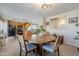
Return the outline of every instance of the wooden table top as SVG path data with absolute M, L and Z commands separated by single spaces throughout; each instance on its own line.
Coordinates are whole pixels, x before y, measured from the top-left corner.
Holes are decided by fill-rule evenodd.
M 47 36 L 39 36 L 41 37 L 38 36 L 33 39 L 29 41 L 30 43 L 39 44 L 44 44 L 50 42 L 55 41 L 56 38 L 53 36 L 49 35 Z

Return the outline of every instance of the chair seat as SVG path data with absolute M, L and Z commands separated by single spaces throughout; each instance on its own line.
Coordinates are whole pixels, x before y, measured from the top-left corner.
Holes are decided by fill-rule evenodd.
M 54 52 L 54 44 L 45 44 L 47 45 L 43 45 L 42 48 L 47 51 L 50 52 Z
M 27 51 L 30 51 L 37 48 L 36 46 L 30 43 L 28 43 L 27 46 Z

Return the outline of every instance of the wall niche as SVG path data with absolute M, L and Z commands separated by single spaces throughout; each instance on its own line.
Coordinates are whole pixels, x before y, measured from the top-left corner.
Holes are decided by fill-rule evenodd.
M 58 29 L 64 26 L 64 25 L 66 21 L 65 22 L 65 17 L 53 17 L 55 18 L 51 18 L 50 21 L 50 27 L 52 27 L 54 29 Z

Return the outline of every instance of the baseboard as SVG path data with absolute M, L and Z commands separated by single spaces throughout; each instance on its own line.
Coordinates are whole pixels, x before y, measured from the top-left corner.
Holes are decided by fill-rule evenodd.
M 70 42 L 66 41 L 63 43 L 66 44 L 79 48 L 79 46 L 76 45 Z

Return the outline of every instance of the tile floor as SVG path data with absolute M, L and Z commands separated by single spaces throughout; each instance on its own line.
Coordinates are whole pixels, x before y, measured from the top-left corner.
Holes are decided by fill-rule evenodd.
M 0 56 L 19 56 L 19 45 L 17 40 L 13 40 L 11 41 L 5 46 L 0 49 Z M 79 52 L 76 47 L 70 45 L 64 44 L 63 43 L 60 47 L 60 56 L 79 56 Z M 22 56 L 26 55 L 25 54 L 25 52 L 23 50 Z M 51 55 L 51 53 L 47 53 L 50 55 Z M 29 53 L 29 55 L 30 55 L 30 54 Z M 32 53 L 32 55 L 33 55 L 33 54 Z

